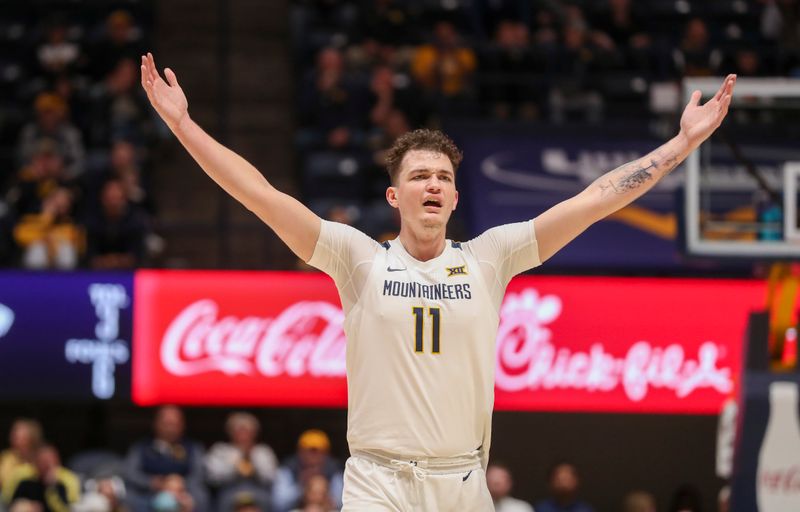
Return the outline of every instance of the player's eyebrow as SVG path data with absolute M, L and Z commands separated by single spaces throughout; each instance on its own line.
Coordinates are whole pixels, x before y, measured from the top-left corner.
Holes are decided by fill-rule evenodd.
M 432 169 L 424 167 L 419 167 L 421 168 L 416 168 L 409 171 L 409 175 L 414 175 L 420 173 L 431 173 L 433 172 L 438 173 L 442 173 L 451 177 L 455 176 L 453 172 L 447 169 Z

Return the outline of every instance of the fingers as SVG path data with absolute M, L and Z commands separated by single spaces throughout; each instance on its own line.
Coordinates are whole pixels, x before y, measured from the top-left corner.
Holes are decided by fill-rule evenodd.
M 736 74 L 729 74 L 725 79 L 721 85 L 719 89 L 713 98 L 713 100 L 717 101 L 721 101 L 725 94 L 731 94 L 736 80 Z
M 150 65 L 148 57 L 143 55 L 142 58 L 140 67 L 141 71 L 141 75 L 142 84 L 145 89 L 149 91 L 153 84 L 153 80 L 151 74 Z
M 732 94 L 726 94 L 722 97 L 721 102 L 721 109 L 722 117 L 725 117 L 727 115 L 729 107 L 731 102 L 732 96 Z
M 736 75 L 729 75 L 725 85 L 725 91 L 720 100 L 720 106 L 723 118 L 727 114 L 731 101 L 732 101 L 733 91 L 736 81 Z
M 148 52 L 147 55 L 143 55 L 140 67 L 141 73 L 141 80 L 143 88 L 150 94 L 152 91 L 154 86 L 161 78 L 156 67 L 154 58 L 152 53 Z M 170 68 L 165 68 L 165 75 L 170 86 L 179 87 L 176 75 Z
M 696 106 L 698 105 L 702 95 L 701 91 L 697 90 L 695 90 L 692 94 L 689 101 L 687 106 Z
M 718 90 L 715 94 L 712 99 L 716 101 L 719 101 L 726 90 L 731 77 L 734 76 L 729 74 L 723 81 Z
M 141 83 L 143 88 L 147 91 L 148 89 L 148 81 L 147 76 L 148 72 L 145 63 L 145 58 L 146 57 L 142 56 L 140 67 L 141 79 Z
M 149 72 L 147 68 L 145 57 L 143 55 L 142 59 L 142 63 L 140 67 L 141 73 L 141 83 L 147 97 L 152 105 L 154 101 L 153 94 L 153 84 L 149 77 Z
M 176 75 L 175 74 L 170 68 L 165 68 L 165 75 L 168 82 L 170 86 L 176 87 L 180 87 L 179 86 Z
M 148 60 L 148 67 L 149 75 L 151 82 L 155 84 L 156 81 L 161 78 L 158 72 L 152 53 L 148 52 L 147 56 Z

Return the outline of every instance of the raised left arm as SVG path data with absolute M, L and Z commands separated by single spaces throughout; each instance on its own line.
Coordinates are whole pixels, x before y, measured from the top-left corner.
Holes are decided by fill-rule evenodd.
M 729 75 L 713 98 L 700 106 L 701 91 L 694 92 L 681 117 L 679 134 L 666 143 L 640 159 L 625 164 L 601 176 L 579 194 L 556 205 L 535 218 L 534 223 L 540 259 L 543 263 L 591 225 L 631 203 L 650 189 L 663 177 L 673 170 L 719 127 L 728 111 L 736 79 L 736 75 Z

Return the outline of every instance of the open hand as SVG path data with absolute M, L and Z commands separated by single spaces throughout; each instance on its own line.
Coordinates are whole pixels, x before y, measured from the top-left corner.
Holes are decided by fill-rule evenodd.
M 188 117 L 188 103 L 173 71 L 169 68 L 165 68 L 164 73 L 168 83 L 163 80 L 157 71 L 152 53 L 148 53 L 146 56 L 142 56 L 141 67 L 141 83 L 151 104 L 170 129 L 174 131 L 184 119 Z
M 709 137 L 720 125 L 727 114 L 737 76 L 732 74 L 727 76 L 720 88 L 711 100 L 702 105 L 699 104 L 702 95 L 700 91 L 694 91 L 682 115 L 680 122 L 681 133 L 686 137 L 691 145 L 696 147 Z

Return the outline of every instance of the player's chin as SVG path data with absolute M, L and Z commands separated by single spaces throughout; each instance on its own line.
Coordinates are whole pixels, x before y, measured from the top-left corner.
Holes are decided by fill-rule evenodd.
M 447 214 L 443 211 L 436 212 L 424 212 L 422 215 L 422 223 L 427 227 L 436 227 L 441 226 L 446 224 L 449 218 L 449 214 Z

